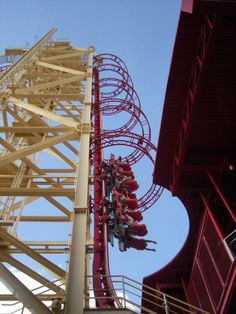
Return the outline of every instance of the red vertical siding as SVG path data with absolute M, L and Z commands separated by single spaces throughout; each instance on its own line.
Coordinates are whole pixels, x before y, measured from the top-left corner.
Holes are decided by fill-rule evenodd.
M 213 313 L 220 313 L 222 312 L 220 308 L 222 300 L 224 299 L 225 292 L 233 264 L 232 260 L 225 248 L 221 237 L 217 230 L 216 224 L 211 220 L 215 218 L 206 213 L 204 225 L 200 239 L 201 239 L 196 253 L 190 281 L 187 293 L 187 301 L 203 308 Z

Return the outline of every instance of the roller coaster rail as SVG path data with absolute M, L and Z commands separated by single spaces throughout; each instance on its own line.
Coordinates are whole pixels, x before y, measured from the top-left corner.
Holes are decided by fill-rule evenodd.
M 103 150 L 109 147 L 120 146 L 126 146 L 133 150 L 125 156 L 122 156 L 121 162 L 127 163 L 131 166 L 135 164 L 145 156 L 154 164 L 154 160 L 153 156 L 156 152 L 156 148 L 151 142 L 151 129 L 147 118 L 141 108 L 141 103 L 129 74 L 126 66 L 120 58 L 110 54 L 101 54 L 94 57 L 93 84 L 93 93 L 94 97 L 93 110 L 93 114 L 94 136 L 91 143 L 91 161 L 94 168 L 94 198 L 91 199 L 92 212 L 94 213 L 94 249 L 93 272 L 93 284 L 94 296 L 97 308 L 117 308 L 122 307 L 122 302 L 117 296 L 110 276 L 108 251 L 107 224 L 102 221 L 105 210 L 101 203 L 105 196 L 105 182 L 100 180 L 102 173 L 101 165 L 104 159 Z M 138 199 L 138 209 L 143 212 L 152 206 L 159 198 L 163 190 L 161 187 L 152 184 L 148 190 L 143 196 Z M 102 128 L 102 116 L 114 116 L 123 112 L 130 115 L 127 122 L 115 129 L 110 130 Z

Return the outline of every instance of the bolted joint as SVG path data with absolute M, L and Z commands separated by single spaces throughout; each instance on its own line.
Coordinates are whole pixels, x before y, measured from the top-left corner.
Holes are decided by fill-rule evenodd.
M 88 47 L 88 52 L 94 52 L 95 51 L 95 47 L 92 45 Z
M 77 127 L 77 130 L 83 133 L 90 133 L 91 131 L 91 124 L 89 123 L 81 123 L 83 124 L 79 124 Z
M 87 78 L 92 78 L 93 75 L 92 70 L 92 66 L 91 69 L 88 69 L 87 76 Z
M 92 240 L 88 241 L 86 243 L 86 254 L 93 254 L 94 252 L 94 244 Z
M 74 213 L 77 214 L 86 214 L 88 210 L 87 206 L 86 208 L 82 207 L 74 207 Z

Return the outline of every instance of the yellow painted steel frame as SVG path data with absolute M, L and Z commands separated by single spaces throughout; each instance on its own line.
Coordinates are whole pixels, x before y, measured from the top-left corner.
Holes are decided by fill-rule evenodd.
M 89 206 L 90 172 L 90 153 L 92 88 L 93 47 L 84 48 L 72 47 L 68 40 L 52 41 L 52 35 L 56 30 L 52 29 L 30 49 L 22 52 L 22 55 L 10 69 L 0 76 L 0 236 L 0 278 L 12 293 L 12 297 L 8 294 L 6 300 L 18 300 L 33 313 L 59 313 L 57 309 L 45 306 L 43 302 L 55 299 L 62 303 L 61 313 L 73 314 L 83 313 L 83 301 L 86 294 L 86 278 L 89 274 L 88 256 L 86 246 L 91 246 Z M 13 266 L 19 271 L 31 277 L 44 287 L 45 294 L 32 291 L 18 280 L 9 266 Z M 57 266 L 62 260 L 56 261 L 59 254 L 64 254 L 64 265 Z M 38 264 L 47 271 L 39 275 Z M 19 259 L 24 255 L 24 263 Z M 0 300 L 5 300 L 2 293 Z M 46 229 L 50 230 L 48 235 Z

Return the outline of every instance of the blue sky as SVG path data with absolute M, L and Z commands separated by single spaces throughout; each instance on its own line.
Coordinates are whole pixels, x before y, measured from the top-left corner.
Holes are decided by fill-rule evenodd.
M 71 40 L 73 45 L 84 47 L 91 45 L 95 46 L 97 53 L 112 53 L 120 57 L 126 64 L 142 104 L 142 108 L 149 120 L 152 130 L 152 141 L 156 145 L 157 141 L 168 73 L 169 69 L 181 2 L 180 0 L 50 0 L 10 0 L 1 2 L 0 37 L 0 53 L 7 47 L 23 47 L 33 43 L 53 27 L 59 29 L 54 38 L 67 38 Z M 185 240 L 188 230 L 188 220 L 186 212 L 183 206 L 176 198 L 172 198 L 169 192 L 164 192 L 161 198 L 145 215 L 145 222 L 149 230 L 148 239 L 152 239 L 158 242 L 156 253 L 131 250 L 125 253 L 119 252 L 117 247 L 110 249 L 110 268 L 112 274 L 124 274 L 141 282 L 142 277 L 151 273 L 165 265 L 178 251 Z M 151 181 L 152 165 L 144 162 L 135 167 L 135 172 L 140 185 L 140 194 Z M 143 170 L 145 166 L 145 176 Z

